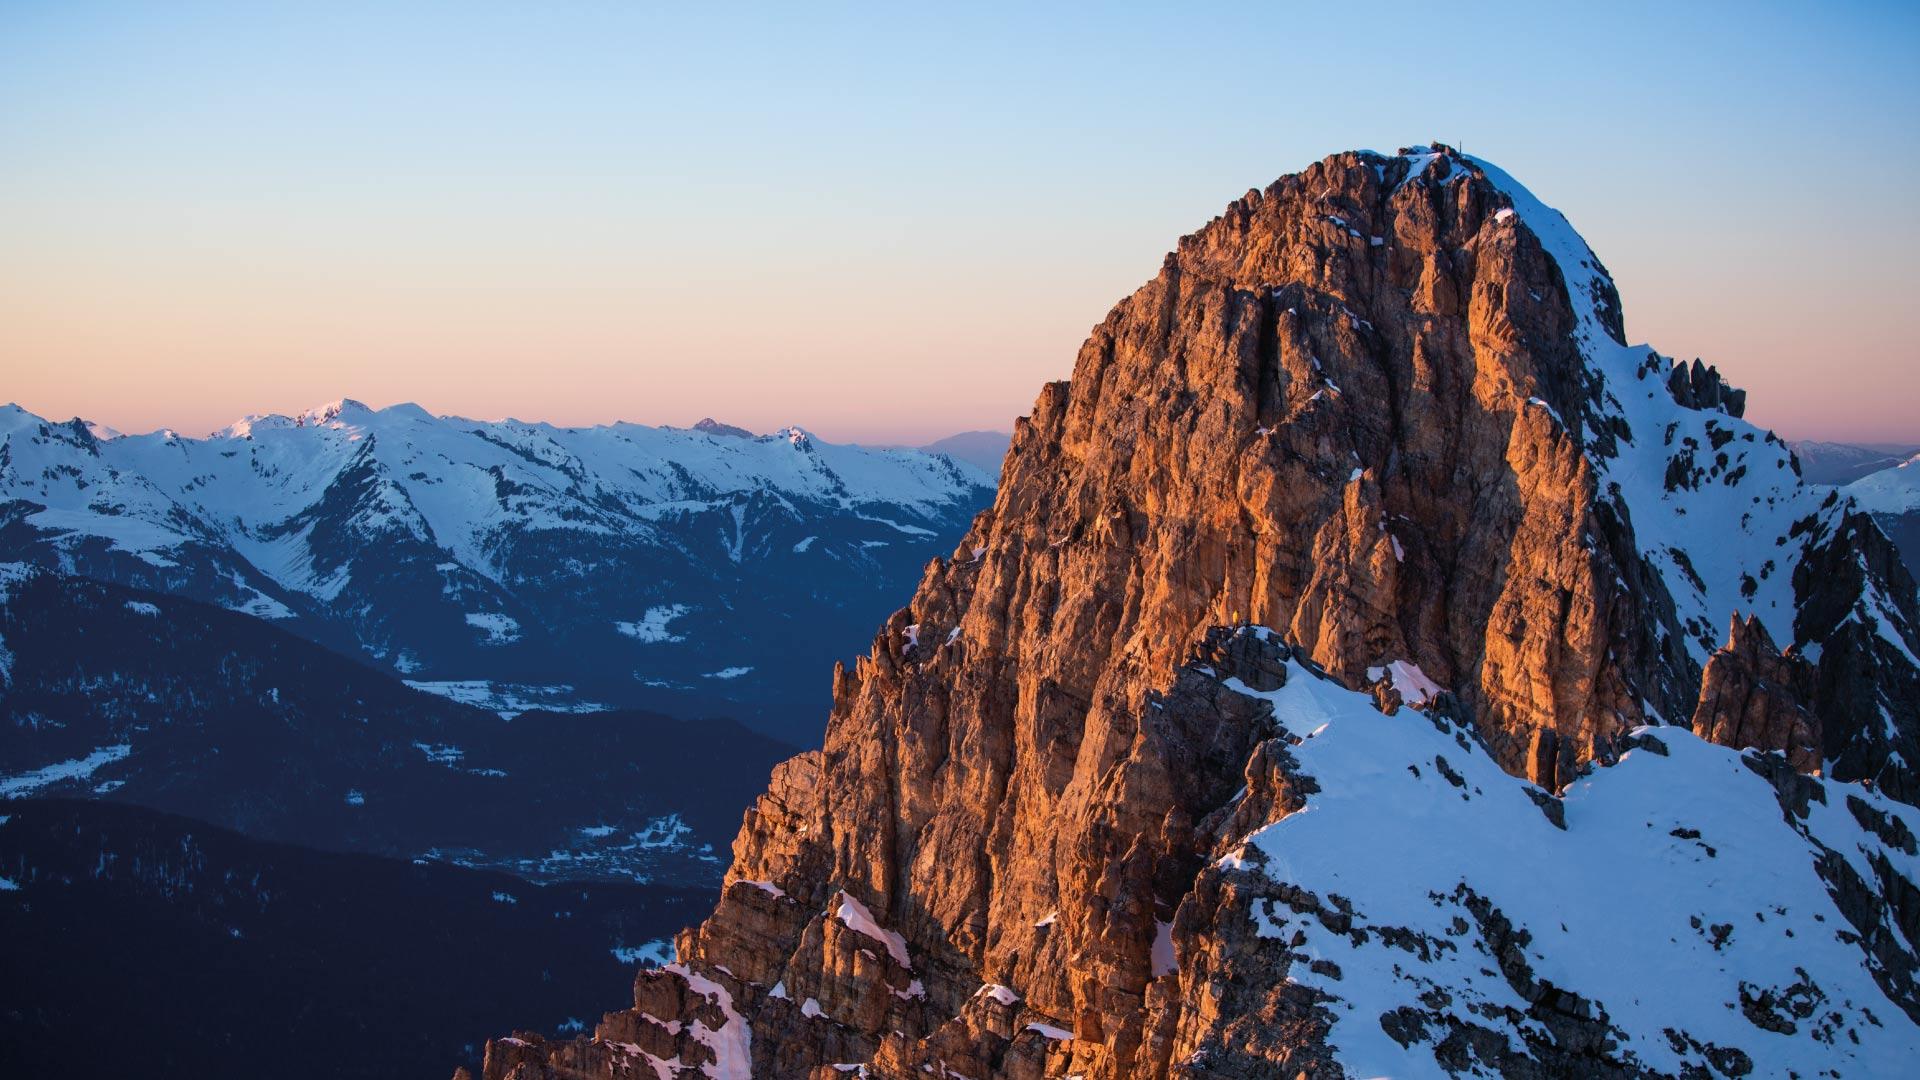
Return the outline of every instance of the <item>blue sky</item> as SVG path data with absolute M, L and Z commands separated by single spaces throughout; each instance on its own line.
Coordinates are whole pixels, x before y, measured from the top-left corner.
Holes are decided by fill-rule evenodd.
M 1089 326 L 1157 269 L 1161 254 L 1238 194 L 1337 150 L 1446 139 L 1499 163 L 1580 227 L 1622 285 L 1630 335 L 1672 354 L 1704 356 L 1752 390 L 1752 416 L 1793 436 L 1919 439 L 1920 361 L 1906 317 L 1920 239 L 1920 16 L 1912 5 L 1350 5 L 653 7 L 635 4 L 116 4 L 0 2 L 0 350 L 12 396 L 33 410 L 139 428 L 209 429 L 246 412 L 293 410 L 344 395 L 483 416 L 685 423 L 710 412 L 760 429 L 795 421 L 837 438 L 906 439 L 1010 423 L 1046 379 L 1064 377 Z

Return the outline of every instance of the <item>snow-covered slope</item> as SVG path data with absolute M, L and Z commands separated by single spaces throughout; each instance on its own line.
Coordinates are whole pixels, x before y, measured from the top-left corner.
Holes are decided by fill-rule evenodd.
M 1595 768 L 1556 799 L 1499 768 L 1464 726 L 1407 709 L 1383 716 L 1371 701 L 1289 660 L 1283 687 L 1261 693 L 1230 677 L 1226 687 L 1269 703 L 1290 755 L 1276 755 L 1305 805 L 1250 833 L 1209 870 L 1239 891 L 1257 940 L 1283 955 L 1288 992 L 1310 996 L 1331 1024 L 1328 1040 L 1349 1075 L 1496 1074 L 1529 1065 L 1556 1074 L 1571 1030 L 1584 1029 L 1614 1061 L 1670 1075 L 1743 1075 L 1742 1063 L 1767 1075 L 1895 1075 L 1920 1054 L 1920 997 L 1912 976 L 1918 925 L 1885 897 L 1909 894 L 1920 874 L 1914 839 L 1920 814 L 1865 787 L 1796 776 L 1779 757 L 1715 747 L 1678 728 L 1646 728 L 1616 765 Z M 1224 975 L 1186 956 L 1196 926 L 1181 922 L 1182 977 L 1197 984 Z
M 1874 514 L 1898 515 L 1920 511 L 1920 455 L 1916 455 L 1893 467 L 1874 472 L 1846 486 L 1843 490 L 1861 509 Z
M 991 493 L 990 477 L 943 455 L 826 444 L 793 427 L 765 437 L 621 424 L 587 429 L 433 416 L 413 404 L 376 410 L 344 400 L 296 417 L 254 416 L 201 440 L 164 432 L 102 440 L 80 421 L 54 425 L 11 405 L 0 412 L 0 556 L 202 599 L 268 618 L 425 682 L 518 681 L 628 701 L 648 691 L 711 691 L 727 670 L 780 668 L 800 627 L 814 628 L 805 641 L 850 642 L 907 589 L 926 558 L 944 550 Z M 857 617 L 843 639 L 830 633 L 844 609 Z M 772 681 L 787 702 L 803 697 L 776 672 Z
M 1556 264 L 1572 305 L 1580 365 L 1558 411 L 1539 398 L 1532 401 L 1585 446 L 1605 505 L 1630 533 L 1655 587 L 1666 594 L 1690 659 L 1701 666 L 1720 644 L 1726 620 L 1756 617 L 1774 641 L 1802 653 L 1818 666 L 1829 723 L 1825 755 L 1840 776 L 1869 777 L 1906 798 L 1915 794 L 1916 731 L 1920 731 L 1920 608 L 1912 577 L 1878 530 L 1831 487 L 1802 483 L 1790 449 L 1772 433 L 1743 420 L 1745 393 L 1727 386 L 1712 368 L 1673 364 L 1645 345 L 1626 345 L 1617 291 L 1605 268 L 1565 218 L 1491 163 L 1464 155 L 1512 205 L 1495 213 L 1497 223 L 1530 229 Z M 1646 718 L 1683 724 L 1689 717 L 1667 716 L 1643 700 Z M 1837 720 L 1854 733 L 1845 745 L 1836 745 Z
M 1894 466 L 1870 474 L 1842 488 L 1842 494 L 1851 498 L 1859 509 L 1870 514 L 1897 544 L 1908 567 L 1920 566 L 1920 454 Z

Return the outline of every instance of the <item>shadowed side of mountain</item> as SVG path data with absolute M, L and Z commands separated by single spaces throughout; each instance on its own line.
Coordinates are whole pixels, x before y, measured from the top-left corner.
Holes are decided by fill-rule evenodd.
M 593 877 L 710 883 L 722 868 L 718 851 L 776 762 L 792 748 L 726 720 L 690 721 L 631 711 L 560 715 L 531 711 L 514 720 L 415 690 L 388 675 L 244 615 L 188 600 L 30 570 L 0 585 L 0 713 L 13 733 L 0 747 L 0 796 L 65 795 L 132 803 L 216 823 L 263 839 L 401 857 L 422 856 L 513 869 L 538 879 Z
M 16 1077 L 241 1076 L 296 1078 L 393 1078 L 444 1076 L 461 1060 L 477 1065 L 479 1045 L 502 1024 L 516 1023 L 558 1033 L 596 1018 L 600 1001 L 623 994 L 639 954 L 651 955 L 706 902 L 706 891 L 603 883 L 536 886 L 509 875 L 264 843 L 202 822 L 127 805 L 33 798 L 0 803 L 0 1033 L 0 1072 Z

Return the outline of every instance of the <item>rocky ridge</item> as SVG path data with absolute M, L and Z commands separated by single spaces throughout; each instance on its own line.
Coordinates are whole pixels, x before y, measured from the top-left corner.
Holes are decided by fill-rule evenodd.
M 1338 155 L 1234 202 L 1093 330 L 1069 383 L 1050 384 L 1017 429 L 996 500 L 852 669 L 837 669 L 825 747 L 786 762 L 742 826 L 716 912 L 677 940 L 677 964 L 639 977 L 633 1005 L 569 1045 L 520 1036 L 488 1046 L 487 1079 L 585 1075 L 1090 1077 L 1336 1075 L 1403 1059 L 1423 1070 L 1531 1075 L 1741 1075 L 1768 1061 L 1826 1061 L 1869 1068 L 1915 1048 L 1913 811 L 1920 643 L 1913 581 L 1870 519 L 1800 480 L 1785 445 L 1739 418 L 1745 399 L 1713 372 L 1626 345 L 1617 294 L 1599 261 L 1560 216 L 1487 162 L 1433 147 Z M 1610 844 L 1553 858 L 1673 889 L 1696 910 L 1662 907 L 1717 958 L 1738 930 L 1709 910 L 1726 897 L 1675 872 L 1670 838 L 1719 868 L 1722 848 L 1670 796 L 1693 783 L 1716 806 L 1762 807 L 1779 824 L 1730 848 L 1763 879 L 1740 903 L 1775 897 L 1791 944 L 1720 963 L 1704 994 L 1724 1004 L 1666 1024 L 1578 955 L 1608 949 L 1611 923 L 1551 926 L 1509 877 L 1528 836 L 1587 835 L 1592 807 Z M 1370 805 L 1392 799 L 1385 825 L 1443 856 L 1416 874 L 1367 878 Z M 1642 978 L 1688 951 L 1652 929 L 1615 967 Z M 1310 760 L 1324 731 L 1361 733 L 1366 752 Z M 1648 807 L 1674 819 L 1659 847 L 1638 839 Z M 1428 891 L 1438 924 L 1403 902 L 1408 882 Z

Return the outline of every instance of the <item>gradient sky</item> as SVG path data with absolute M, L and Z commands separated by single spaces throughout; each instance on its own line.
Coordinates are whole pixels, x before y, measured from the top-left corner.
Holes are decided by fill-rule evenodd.
M 795 421 L 833 440 L 920 441 L 966 428 L 1009 428 L 1112 304 L 1153 275 L 1165 251 L 1242 192 L 1339 150 L 1446 139 L 1500 164 L 1572 219 L 1616 275 L 1632 340 L 1714 363 L 1751 392 L 1749 416 L 1792 437 L 1920 440 L 1920 353 L 1911 317 L 1920 277 L 1920 12 L 1915 5 L 1185 4 L 1156 8 L 1013 5 L 731 8 L 620 3 L 430 4 L 108 4 L 0 0 L 0 395 L 45 415 L 201 434 L 250 412 L 294 412 L 342 396 L 481 417 L 686 424 L 708 413 L 761 430 Z

